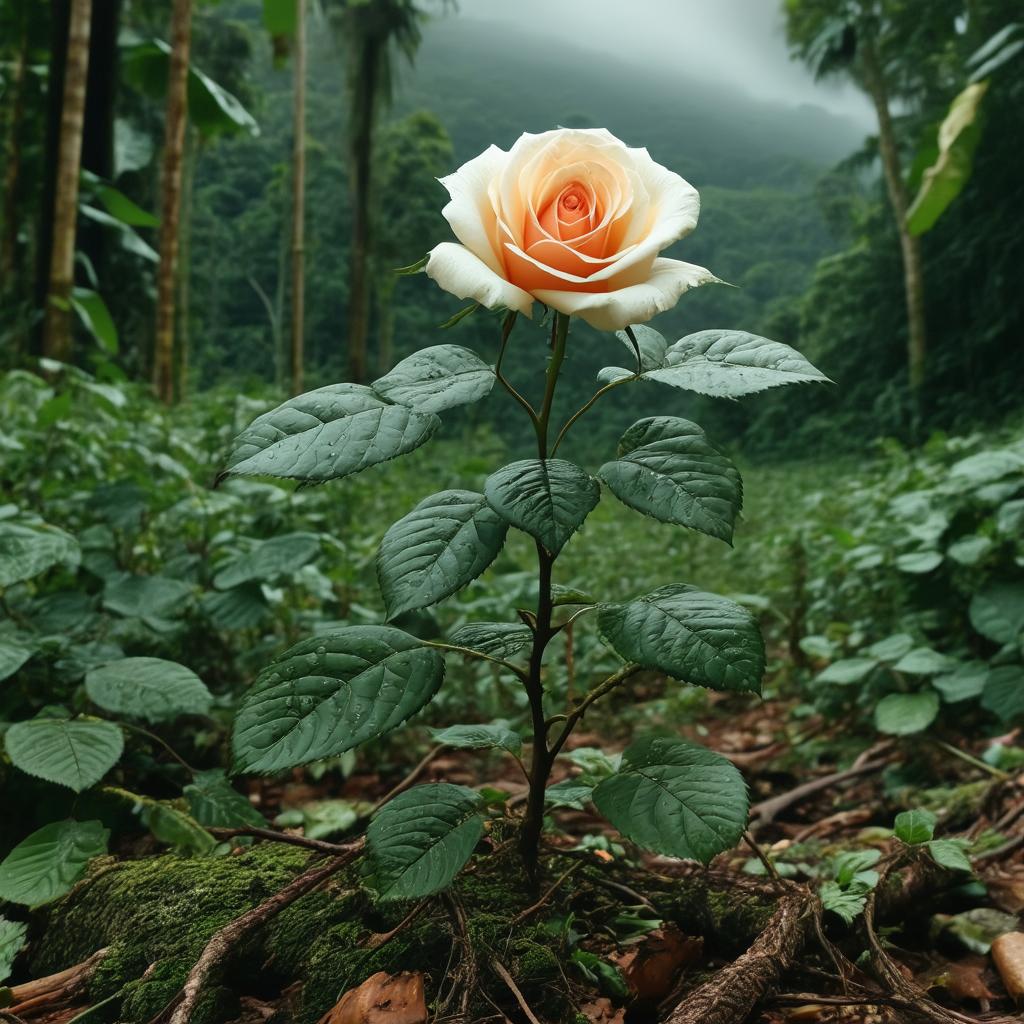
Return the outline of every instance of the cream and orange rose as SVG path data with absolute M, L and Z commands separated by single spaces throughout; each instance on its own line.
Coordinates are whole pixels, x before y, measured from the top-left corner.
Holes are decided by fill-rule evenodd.
M 461 244 L 445 242 L 432 249 L 425 270 L 443 289 L 491 308 L 505 307 L 530 315 L 534 299 L 562 313 L 578 315 L 598 329 L 615 330 L 645 321 L 675 305 L 683 291 L 716 280 L 706 268 L 658 256 L 668 246 L 694 229 L 699 216 L 699 193 L 681 177 L 653 161 L 645 149 L 630 149 L 604 129 L 560 129 L 536 135 L 523 134 L 508 152 L 493 146 L 441 180 L 452 198 L 442 211 Z

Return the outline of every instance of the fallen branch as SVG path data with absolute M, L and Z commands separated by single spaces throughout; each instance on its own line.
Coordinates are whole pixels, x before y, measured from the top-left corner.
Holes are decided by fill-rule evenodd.
M 301 835 L 254 826 L 244 826 L 232 828 L 208 828 L 207 831 L 218 840 L 224 841 L 239 837 L 257 838 L 302 847 L 332 856 L 346 855 L 350 850 L 352 844 L 338 844 L 310 838 Z
M 190 972 L 181 991 L 170 1004 L 154 1018 L 151 1024 L 189 1024 L 201 994 L 215 970 L 225 962 L 235 947 L 250 933 L 261 926 L 303 896 L 309 893 L 350 862 L 362 851 L 365 840 L 361 838 L 350 844 L 344 854 L 318 864 L 299 875 L 283 889 L 214 933 Z
M 83 962 L 54 974 L 10 987 L 10 1002 L 4 1011 L 15 1017 L 23 1017 L 44 1008 L 51 1010 L 66 1005 L 87 994 L 88 985 L 107 952 L 106 948 L 99 950 Z
M 525 998 L 507 969 L 498 961 L 495 960 L 492 963 L 492 967 L 505 983 L 511 992 L 530 1024 L 540 1024 L 540 1022 L 531 1009 Z

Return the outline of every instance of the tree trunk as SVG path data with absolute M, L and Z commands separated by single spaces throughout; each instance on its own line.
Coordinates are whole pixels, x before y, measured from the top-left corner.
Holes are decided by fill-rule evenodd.
M 0 291 L 13 291 L 12 284 L 19 225 L 17 196 L 19 184 L 21 163 L 21 134 L 25 102 L 25 89 L 28 60 L 28 31 L 26 23 L 19 41 L 18 51 L 10 88 L 13 98 L 10 102 L 10 119 L 7 130 L 6 161 L 3 188 L 3 234 L 0 240 Z
M 177 400 L 182 401 L 187 397 L 191 350 L 190 319 L 190 282 L 192 221 L 194 181 L 196 165 L 200 154 L 200 144 L 195 131 L 186 129 L 186 139 L 183 169 L 181 211 L 179 231 L 180 243 L 180 270 L 177 276 L 178 295 L 176 325 L 177 347 L 175 366 Z
M 920 394 L 924 379 L 927 342 L 923 271 L 919 239 L 910 234 L 906 226 L 906 215 L 909 203 L 900 163 L 900 158 L 891 116 L 885 79 L 872 39 L 866 38 L 861 45 L 866 84 L 876 110 L 879 127 L 879 147 L 885 181 L 899 236 L 904 273 L 904 283 L 908 328 L 908 365 L 910 385 L 914 398 L 916 416 L 920 414 Z
M 367 375 L 367 346 L 370 304 L 369 270 L 372 240 L 371 221 L 371 193 L 373 140 L 377 103 L 377 71 L 380 55 L 378 42 L 369 40 L 360 62 L 359 81 L 355 86 L 359 98 L 351 129 L 353 218 L 350 275 L 348 334 L 348 376 L 352 382 L 363 383 Z
M 191 33 L 191 0 L 173 0 L 164 147 L 161 186 L 160 258 L 157 276 L 157 302 L 154 350 L 154 386 L 157 396 L 168 405 L 174 400 L 174 339 L 175 285 L 178 256 L 184 138 L 187 113 L 187 94 Z
M 306 72 L 305 0 L 296 0 L 296 19 L 293 64 L 294 82 L 293 197 L 291 272 L 292 281 L 291 366 L 291 394 L 296 395 L 303 391 L 304 351 L 304 272 L 305 198 L 305 118 Z
M 52 242 L 43 333 L 43 356 L 66 362 L 71 356 L 71 315 L 70 298 L 73 286 L 80 165 L 89 53 L 91 0 L 72 0 L 66 54 L 55 188 Z

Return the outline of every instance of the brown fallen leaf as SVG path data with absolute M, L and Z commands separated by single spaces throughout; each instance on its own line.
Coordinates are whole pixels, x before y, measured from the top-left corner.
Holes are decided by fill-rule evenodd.
M 659 1002 L 672 991 L 681 969 L 701 959 L 703 949 L 703 939 L 686 936 L 674 925 L 670 924 L 651 932 L 637 945 L 616 960 L 635 999 L 644 1002 Z
M 395 975 L 379 972 L 365 980 L 360 986 L 345 993 L 336 1005 L 321 1018 L 319 1024 L 426 1024 L 428 1016 L 424 993 L 423 974 L 419 972 L 405 972 Z
M 949 964 L 944 979 L 944 986 L 953 997 L 960 1001 L 974 1000 L 980 1002 L 986 1002 L 995 998 L 995 994 L 988 988 L 983 976 L 987 965 L 982 957 L 972 958 Z
M 602 997 L 587 1003 L 580 1007 L 580 1011 L 586 1019 L 594 1024 L 624 1024 L 625 1016 L 625 1008 L 616 1009 L 610 1000 Z
M 992 958 L 1008 993 L 1017 1003 L 1024 1003 L 1024 932 L 1010 932 L 1000 936 L 993 941 L 991 949 Z

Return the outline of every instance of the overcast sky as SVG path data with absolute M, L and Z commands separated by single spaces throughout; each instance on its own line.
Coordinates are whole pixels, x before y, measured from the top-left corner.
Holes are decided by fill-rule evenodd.
M 724 79 L 764 99 L 797 103 L 808 102 L 855 118 L 866 126 L 873 120 L 867 99 L 853 87 L 835 82 L 817 83 L 799 63 L 789 61 L 782 23 L 781 0 L 459 0 L 459 12 L 476 19 L 510 22 L 553 39 L 564 38 L 579 47 L 614 53 L 623 58 L 662 64 L 706 80 Z

